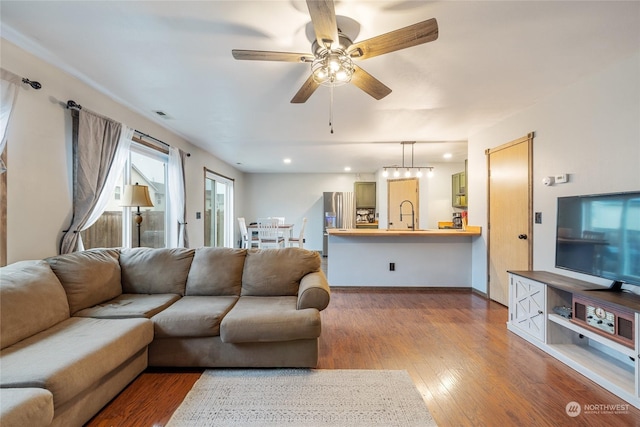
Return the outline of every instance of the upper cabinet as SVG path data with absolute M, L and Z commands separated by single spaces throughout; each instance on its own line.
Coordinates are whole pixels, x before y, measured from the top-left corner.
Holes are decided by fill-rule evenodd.
M 354 187 L 355 195 L 355 199 L 356 208 L 376 208 L 376 182 L 355 182 Z
M 452 175 L 452 206 L 456 208 L 467 208 L 467 190 L 466 167 L 466 160 L 465 162 L 465 171 L 460 172 Z

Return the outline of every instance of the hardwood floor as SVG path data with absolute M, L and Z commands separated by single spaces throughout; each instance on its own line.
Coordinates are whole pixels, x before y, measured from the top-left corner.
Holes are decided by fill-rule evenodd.
M 318 369 L 402 369 L 408 371 L 439 426 L 640 426 L 640 411 L 559 362 L 529 343 L 506 330 L 507 311 L 505 307 L 468 292 L 373 289 L 344 289 L 333 289 L 331 304 L 322 314 L 323 322 Z M 201 370 L 149 370 L 141 375 L 90 422 L 87 426 L 163 426 L 199 376 Z M 622 413 L 583 413 L 574 418 L 568 417 L 565 407 L 571 401 L 584 405 L 624 404 Z

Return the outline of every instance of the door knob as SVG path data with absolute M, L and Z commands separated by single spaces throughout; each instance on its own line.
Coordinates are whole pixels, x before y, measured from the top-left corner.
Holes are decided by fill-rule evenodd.
M 527 235 L 525 234 L 520 234 L 519 236 L 518 234 L 518 239 L 525 240 L 527 239 Z

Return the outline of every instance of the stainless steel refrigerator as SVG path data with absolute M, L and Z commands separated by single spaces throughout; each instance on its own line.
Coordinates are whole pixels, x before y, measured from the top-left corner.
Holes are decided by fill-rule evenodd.
M 355 215 L 354 192 L 323 192 L 323 216 L 324 220 L 323 224 L 323 256 L 328 256 L 328 237 L 327 228 L 354 228 Z

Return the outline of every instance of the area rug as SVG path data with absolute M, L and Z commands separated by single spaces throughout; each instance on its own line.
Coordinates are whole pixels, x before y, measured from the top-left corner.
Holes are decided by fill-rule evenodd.
M 329 370 L 295 369 L 221 370 L 206 370 L 188 394 L 167 425 L 169 427 L 220 426 L 372 426 L 424 427 L 437 426 L 423 400 L 407 372 L 400 370 Z

